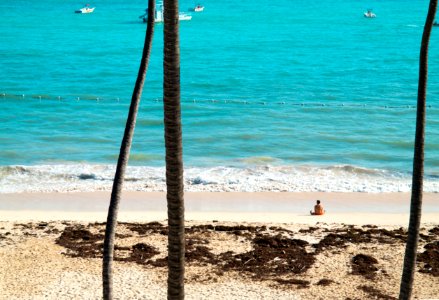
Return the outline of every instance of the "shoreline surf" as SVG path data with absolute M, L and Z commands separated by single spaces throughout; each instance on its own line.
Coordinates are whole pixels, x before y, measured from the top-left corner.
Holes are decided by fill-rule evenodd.
M 251 165 L 239 167 L 185 167 L 185 190 L 191 192 L 339 192 L 348 193 L 352 192 L 371 193 L 410 192 L 412 179 L 410 174 L 377 169 L 371 169 L 347 165 L 321 166 L 306 165 L 290 166 Z M 114 165 L 105 165 L 82 163 L 71 163 L 67 164 L 53 164 L 30 166 L 0 166 L 0 193 L 43 192 L 79 192 L 110 191 L 115 169 Z M 130 191 L 161 192 L 166 190 L 164 167 L 128 166 L 123 189 Z M 425 175 L 424 192 L 439 193 L 439 178 L 434 175 Z

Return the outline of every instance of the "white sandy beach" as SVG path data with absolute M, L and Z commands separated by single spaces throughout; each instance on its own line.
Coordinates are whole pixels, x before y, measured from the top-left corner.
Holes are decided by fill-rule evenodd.
M 277 193 L 267 192 L 244 193 L 240 192 L 186 192 L 185 196 L 186 220 L 205 221 L 265 222 L 311 224 L 318 222 L 364 225 L 365 224 L 407 226 L 410 200 L 410 193 L 343 193 L 311 192 L 303 193 L 281 192 Z M 8 221 L 68 220 L 77 221 L 105 221 L 110 198 L 110 192 L 95 192 L 89 193 L 79 192 L 77 193 L 34 193 L 0 194 L 0 212 L 1 220 Z M 166 208 L 166 195 L 162 192 L 123 192 L 120 207 L 119 220 L 144 222 L 162 220 L 167 219 Z M 439 193 L 425 193 L 423 199 L 422 223 L 434 223 L 439 221 Z M 324 216 L 310 216 L 309 212 L 317 199 L 321 200 L 327 212 Z
M 186 275 L 186 299 L 397 299 L 405 245 L 399 236 L 407 226 L 410 194 L 404 193 L 378 194 L 354 193 L 185 193 L 188 250 L 201 257 L 194 260 L 187 258 Z M 103 225 L 95 222 L 105 222 L 110 195 L 107 191 L 94 193 L 0 194 L 0 299 L 101 299 L 101 259 L 98 254 L 88 255 L 88 247 L 97 247 L 102 239 Z M 150 261 L 137 262 L 115 261 L 115 292 L 118 299 L 166 299 L 166 267 L 156 264 L 166 256 L 167 239 L 161 230 L 166 230 L 166 202 L 164 193 L 123 192 L 119 218 L 120 222 L 116 242 L 127 259 L 134 255 L 136 244 L 142 243 L 158 251 Z M 247 269 L 221 269 L 231 263 L 230 259 L 242 255 L 257 255 L 252 260 L 263 254 L 271 258 L 266 262 L 255 264 L 254 269 L 279 262 L 278 268 L 287 262 L 283 252 L 293 250 L 304 255 L 294 265 L 308 257 L 313 261 L 303 270 L 284 273 L 273 270 L 267 278 Z M 425 252 L 424 246 L 439 242 L 439 194 L 424 194 L 423 237 L 420 242 L 419 252 Z M 421 261 L 415 280 L 415 299 L 439 299 L 439 277 L 422 272 L 429 264 Z M 308 214 L 316 199 L 321 199 L 328 213 L 323 216 L 312 216 Z M 279 249 L 275 244 L 300 239 L 305 245 Z M 368 272 L 363 274 L 353 262 L 360 257 L 372 260 L 362 267 Z M 256 241 L 260 237 L 272 239 L 272 247 L 261 248 Z M 73 238 L 65 245 L 58 241 L 63 236 L 71 236 L 72 232 L 86 235 Z M 338 237 L 325 246 L 320 246 L 331 234 Z M 160 230 L 146 223 L 160 221 Z M 142 233 L 141 227 L 150 228 Z M 85 248 L 74 250 L 77 245 Z M 236 226 L 245 226 L 237 231 Z M 240 268 L 245 268 L 245 261 Z M 95 237 L 97 242 L 91 243 Z

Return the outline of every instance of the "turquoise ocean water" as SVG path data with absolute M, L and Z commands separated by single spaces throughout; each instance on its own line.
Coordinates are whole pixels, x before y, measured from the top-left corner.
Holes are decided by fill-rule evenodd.
M 402 0 L 372 1 L 337 0 L 333 1 L 263 0 L 220 1 L 204 0 L 205 12 L 193 13 L 192 21 L 181 21 L 181 72 L 186 190 L 245 191 L 353 191 L 372 192 L 405 191 L 410 190 L 417 91 L 419 47 L 429 1 Z M 84 3 L 76 1 L 42 0 L 2 0 L 0 4 L 0 125 L 0 192 L 109 190 L 111 184 L 132 91 L 138 70 L 146 26 L 138 17 L 143 14 L 148 1 L 94 1 L 95 12 L 87 15 L 74 14 Z M 164 155 L 162 87 L 163 24 L 157 24 L 152 52 L 128 170 L 126 188 L 132 190 L 164 190 Z M 426 191 L 439 192 L 439 27 L 432 31 L 429 61 L 428 102 L 426 149 Z M 180 11 L 186 12 L 197 3 L 189 0 L 181 0 Z M 378 18 L 366 19 L 362 14 L 372 7 Z

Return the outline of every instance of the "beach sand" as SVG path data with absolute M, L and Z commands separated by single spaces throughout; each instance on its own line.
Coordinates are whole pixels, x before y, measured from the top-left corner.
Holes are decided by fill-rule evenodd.
M 410 195 L 405 193 L 380 194 L 346 193 L 186 193 L 186 232 L 187 244 L 185 284 L 186 299 L 397 299 L 402 269 Z M 110 194 L 106 192 L 92 193 L 0 194 L 0 299 L 101 299 L 101 254 L 100 249 Z M 164 193 L 123 192 L 116 242 L 116 259 L 114 267 L 114 283 L 117 299 L 166 299 L 166 249 L 167 245 L 166 202 Z M 418 262 L 414 295 L 418 299 L 439 299 L 439 251 L 439 194 L 425 194 Z M 328 212 L 325 216 L 310 216 L 309 212 L 316 199 L 320 199 Z

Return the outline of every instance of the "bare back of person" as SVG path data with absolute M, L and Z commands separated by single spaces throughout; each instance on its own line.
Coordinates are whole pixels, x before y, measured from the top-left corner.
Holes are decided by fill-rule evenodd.
M 313 215 L 324 215 L 325 211 L 322 205 L 321 205 L 319 200 L 317 200 L 317 204 L 314 207 L 314 211 L 310 211 L 310 214 Z

